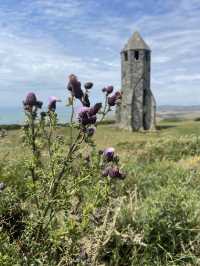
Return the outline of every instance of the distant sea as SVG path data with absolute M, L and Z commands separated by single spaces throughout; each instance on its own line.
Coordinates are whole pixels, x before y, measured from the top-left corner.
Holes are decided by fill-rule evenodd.
M 200 116 L 200 106 L 194 105 L 188 106 L 168 105 L 157 106 L 157 115 L 163 118 L 168 118 L 176 116 L 183 116 L 183 114 L 193 114 L 193 116 Z M 21 107 L 0 107 L 0 125 L 5 124 L 7 125 L 12 124 L 23 124 L 24 118 L 25 118 L 23 108 Z M 59 122 L 64 123 L 69 122 L 71 113 L 69 107 L 61 106 L 57 105 L 57 110 L 58 118 Z M 109 119 L 113 119 L 114 117 L 114 112 L 111 112 L 107 118 Z M 78 107 L 79 106 L 75 107 L 75 111 L 77 111 Z
M 0 125 L 22 124 L 24 123 L 25 118 L 24 111 L 22 107 L 0 107 Z M 69 107 L 61 106 L 58 105 L 56 110 L 57 116 L 58 114 L 58 119 L 60 123 L 66 123 L 70 121 L 71 111 Z M 107 117 L 107 119 L 113 119 L 114 112 L 111 112 Z M 78 116 L 76 114 L 80 106 L 76 106 L 75 109 L 74 119 L 75 118 Z
M 0 125 L 4 124 L 8 125 L 11 124 L 23 124 L 23 122 L 25 118 L 23 108 L 19 107 L 0 107 Z M 64 123 L 69 122 L 70 116 L 70 109 L 65 107 L 59 107 L 58 106 L 57 111 L 59 122 Z

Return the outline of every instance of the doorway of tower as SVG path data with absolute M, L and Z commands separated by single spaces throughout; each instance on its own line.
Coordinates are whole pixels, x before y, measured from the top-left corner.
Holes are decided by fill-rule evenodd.
M 149 101 L 149 94 L 147 89 L 144 89 L 143 94 L 143 126 L 144 130 L 148 130 L 149 129 L 149 125 L 148 121 L 149 117 L 148 111 L 149 107 L 148 109 Z

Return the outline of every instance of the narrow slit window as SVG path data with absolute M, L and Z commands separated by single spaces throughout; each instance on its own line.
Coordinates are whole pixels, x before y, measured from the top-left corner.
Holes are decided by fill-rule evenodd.
M 139 51 L 135 51 L 134 55 L 135 59 L 135 60 L 139 60 Z
M 147 52 L 145 53 L 146 57 L 146 61 L 150 61 L 148 60 L 150 59 L 149 52 Z
M 127 61 L 128 61 L 128 52 L 124 52 L 124 60 Z

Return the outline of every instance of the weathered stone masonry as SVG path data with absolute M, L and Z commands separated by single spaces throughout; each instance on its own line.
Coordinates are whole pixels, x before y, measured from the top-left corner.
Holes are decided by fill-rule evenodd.
M 153 95 L 150 88 L 151 62 L 151 51 L 148 45 L 144 41 L 141 37 L 136 31 L 125 46 L 121 53 L 121 77 L 123 97 L 121 106 L 117 108 L 116 113 L 116 119 L 120 127 L 128 129 L 133 131 L 144 130 L 150 130 L 155 128 L 155 119 L 156 103 Z

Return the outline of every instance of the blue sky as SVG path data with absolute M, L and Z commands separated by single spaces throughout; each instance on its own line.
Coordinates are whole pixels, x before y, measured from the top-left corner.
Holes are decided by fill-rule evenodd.
M 35 91 L 40 98 L 44 100 L 50 95 L 55 95 L 66 99 L 66 79 L 69 73 L 77 74 L 81 82 L 93 81 L 95 85 L 92 95 L 94 100 L 99 97 L 101 88 L 106 85 L 113 84 L 116 88 L 120 88 L 120 51 L 134 31 L 138 30 L 152 49 L 152 82 L 151 86 L 158 104 L 176 104 L 183 105 L 200 104 L 200 0 L 100 0 L 1 0 L 0 5 L 0 106 L 15 106 L 20 105 L 22 100 L 28 91 Z

